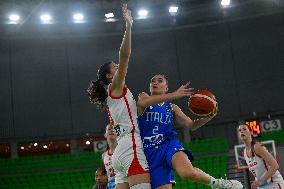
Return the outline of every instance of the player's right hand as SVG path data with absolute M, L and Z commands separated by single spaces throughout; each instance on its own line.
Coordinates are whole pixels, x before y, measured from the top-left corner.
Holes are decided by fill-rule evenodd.
M 190 82 L 186 83 L 185 85 L 183 85 L 173 93 L 176 98 L 189 97 L 191 97 L 192 96 L 194 92 L 193 93 L 194 88 L 190 88 Z
M 131 27 L 133 22 L 133 19 L 131 15 L 131 11 L 127 8 L 127 4 L 123 4 L 122 8 L 123 16 L 126 22 L 127 26 Z

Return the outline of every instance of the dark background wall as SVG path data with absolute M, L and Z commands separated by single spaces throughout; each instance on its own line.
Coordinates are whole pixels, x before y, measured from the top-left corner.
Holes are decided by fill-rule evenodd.
M 254 112 L 262 114 L 266 112 L 278 112 L 282 120 L 281 113 L 284 109 L 284 103 L 282 99 L 284 88 L 284 36 L 283 13 L 274 14 L 241 20 L 196 26 L 186 26 L 168 29 L 144 32 L 133 31 L 133 47 L 127 79 L 127 84 L 136 97 L 140 91 L 147 91 L 150 77 L 155 73 L 164 73 L 169 76 L 170 90 L 175 90 L 182 84 L 190 80 L 194 89 L 210 89 L 216 96 L 219 103 L 219 113 L 212 125 L 207 126 L 196 132 L 195 136 L 211 137 L 221 136 L 230 139 L 232 144 L 238 140 L 234 131 L 237 126 L 237 121 Z M 122 32 L 108 35 L 83 35 L 75 37 L 41 36 L 22 37 L 18 36 L 4 37 L 0 38 L 0 84 L 1 88 L 0 99 L 0 135 L 2 139 L 54 136 L 72 136 L 87 133 L 102 133 L 107 122 L 107 117 L 88 102 L 85 90 L 88 86 L 90 80 L 96 78 L 96 71 L 101 63 L 111 60 L 118 60 L 118 51 L 123 34 Z M 186 99 L 177 102 L 186 112 Z

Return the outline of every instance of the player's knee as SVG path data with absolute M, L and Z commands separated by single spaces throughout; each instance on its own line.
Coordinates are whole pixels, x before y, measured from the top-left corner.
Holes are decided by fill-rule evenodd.
M 198 179 L 198 175 L 197 171 L 193 169 L 189 170 L 187 169 L 185 169 L 179 172 L 179 176 L 185 179 L 193 180 L 197 180 Z

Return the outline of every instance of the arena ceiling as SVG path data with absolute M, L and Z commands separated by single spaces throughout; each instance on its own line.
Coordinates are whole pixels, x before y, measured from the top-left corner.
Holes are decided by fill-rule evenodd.
M 58 28 L 62 27 L 61 31 L 65 32 L 66 28 L 70 31 L 73 26 L 72 13 L 79 12 L 83 14 L 85 19 L 84 23 L 90 26 L 85 26 L 86 29 L 91 26 L 96 28 L 100 27 L 99 32 L 111 32 L 121 30 L 121 4 L 126 2 L 133 13 L 134 20 L 139 20 L 138 12 L 141 8 L 146 9 L 149 13 L 146 19 L 141 20 L 139 24 L 146 29 L 156 27 L 161 28 L 165 27 L 190 25 L 214 23 L 219 22 L 242 19 L 270 14 L 278 13 L 283 14 L 284 10 L 284 0 L 142 0 L 130 0 L 126 1 L 112 0 L 26 0 L 0 0 L 0 23 L 1 25 L 0 34 L 5 34 L 10 33 L 14 26 L 4 26 L 9 24 L 9 15 L 16 13 L 20 15 L 21 19 L 18 24 L 17 30 L 29 30 L 27 33 L 36 26 L 41 24 L 39 19 L 40 15 L 47 12 L 52 16 L 54 27 Z M 110 12 L 114 14 L 114 21 L 111 23 L 106 23 L 105 14 Z M 169 7 L 173 5 L 178 6 L 178 11 L 174 16 L 169 13 Z M 221 5 L 221 1 L 230 1 L 229 5 L 225 7 Z M 96 32 L 96 29 L 91 29 L 90 32 Z

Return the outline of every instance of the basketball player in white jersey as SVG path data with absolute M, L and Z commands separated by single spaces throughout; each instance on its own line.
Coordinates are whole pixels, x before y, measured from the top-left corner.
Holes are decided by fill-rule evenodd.
M 115 179 L 116 189 L 125 189 L 129 187 L 132 189 L 151 189 L 150 181 L 149 168 L 143 151 L 143 147 L 137 122 L 137 109 L 135 101 L 132 94 L 125 84 L 125 79 L 127 72 L 129 59 L 131 52 L 131 32 L 132 22 L 131 11 L 127 9 L 127 5 L 123 5 L 123 14 L 126 21 L 126 29 L 119 53 L 119 64 L 115 64 L 114 62 L 109 62 L 102 65 L 98 71 L 98 78 L 96 81 L 92 81 L 87 91 L 91 102 L 98 105 L 101 108 L 108 111 L 109 117 L 112 125 L 114 125 L 114 130 L 117 135 L 117 146 L 112 157 L 112 162 L 115 174 Z M 155 104 L 167 100 L 191 95 L 192 93 L 188 87 L 188 85 L 182 85 L 177 91 L 158 97 L 156 96 L 152 98 L 152 103 Z
M 131 12 L 124 4 L 122 9 L 124 18 L 126 22 L 126 29 L 119 53 L 119 64 L 115 64 L 114 62 L 109 62 L 102 65 L 98 71 L 98 80 L 92 81 L 87 91 L 91 102 L 98 105 L 103 109 L 108 110 L 111 125 L 113 125 L 117 135 L 117 145 L 112 157 L 112 164 L 114 169 L 116 189 L 124 189 L 128 188 L 135 189 L 145 188 L 150 189 L 150 181 L 149 170 L 142 146 L 139 132 L 137 132 L 136 115 L 136 104 L 132 94 L 125 84 L 125 80 L 131 51 L 131 35 L 132 21 Z
M 255 181 L 251 183 L 251 188 L 254 189 L 258 188 L 261 189 L 284 189 L 284 183 L 283 178 L 278 170 L 279 166 L 276 160 L 260 142 L 254 141 L 252 136 L 250 127 L 244 124 L 239 126 L 239 134 L 242 140 L 245 145 L 244 153 L 244 157 L 246 162 L 249 167 L 250 172 L 254 175 Z
M 107 141 L 108 145 L 108 150 L 102 154 L 102 158 L 105 168 L 107 172 L 108 181 L 107 188 L 110 189 L 114 189 L 115 187 L 115 175 L 114 170 L 112 164 L 112 156 L 117 145 L 116 134 L 113 130 L 113 128 L 109 123 L 106 128 L 105 137 Z

